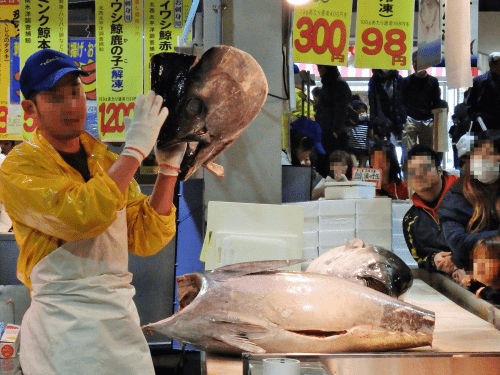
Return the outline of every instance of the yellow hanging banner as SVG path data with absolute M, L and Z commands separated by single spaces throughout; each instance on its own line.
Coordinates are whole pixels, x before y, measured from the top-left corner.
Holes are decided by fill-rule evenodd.
M 138 94 L 143 92 L 143 43 L 142 39 L 143 23 L 143 7 L 142 0 L 95 0 L 96 12 L 97 53 L 98 57 L 96 73 L 97 77 L 97 98 L 99 137 L 102 141 L 115 141 L 120 142 L 124 141 L 125 129 L 123 118 L 127 116 L 133 117 L 134 102 Z
M 16 37 L 19 33 L 19 0 L 5 0 L 0 2 L 0 41 L 1 45 L 0 68 L 0 139 L 5 140 L 16 140 L 18 137 L 13 138 L 9 135 L 7 127 L 10 78 L 10 37 Z
M 178 46 L 178 39 L 182 34 L 190 8 L 191 0 L 171 0 L 169 1 L 145 1 L 145 39 L 144 88 L 145 92 L 150 91 L 150 79 L 149 62 L 153 55 L 164 52 L 175 52 L 175 47 Z
M 378 1 L 368 0 L 358 0 L 357 7 L 355 66 L 359 68 L 394 69 L 409 69 L 411 65 L 412 42 L 413 36 L 413 20 L 414 0 L 382 0 Z
M 67 27 L 68 23 L 68 2 L 65 0 L 20 0 L 20 7 L 21 30 L 20 35 L 20 62 L 21 72 L 27 58 L 37 51 L 43 49 L 49 48 L 60 52 L 67 53 L 68 33 Z M 35 119 L 23 112 L 22 125 L 23 138 L 30 139 L 37 125 Z
M 320 1 L 315 1 L 309 5 L 295 9 L 293 37 L 293 58 L 294 62 L 298 62 L 313 63 L 327 65 L 347 65 L 347 54 L 349 43 L 349 37 L 351 20 L 352 0 L 325 0 Z

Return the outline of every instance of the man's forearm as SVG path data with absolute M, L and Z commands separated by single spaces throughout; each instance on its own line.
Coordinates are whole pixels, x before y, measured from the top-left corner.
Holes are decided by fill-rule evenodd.
M 137 159 L 131 156 L 125 155 L 120 155 L 113 165 L 109 169 L 107 173 L 110 178 L 113 179 L 121 192 L 124 193 L 127 187 L 132 179 L 138 168 L 140 163 Z
M 156 212 L 160 215 L 169 215 L 172 207 L 175 187 L 177 180 L 177 176 L 169 176 L 159 173 L 151 195 L 149 201 L 150 204 Z

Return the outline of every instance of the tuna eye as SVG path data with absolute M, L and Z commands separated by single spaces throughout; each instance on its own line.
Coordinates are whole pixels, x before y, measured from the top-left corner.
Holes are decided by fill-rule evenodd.
M 187 111 L 189 115 L 194 116 L 201 114 L 203 107 L 202 101 L 200 99 L 192 98 L 188 100 L 186 107 L 186 111 Z

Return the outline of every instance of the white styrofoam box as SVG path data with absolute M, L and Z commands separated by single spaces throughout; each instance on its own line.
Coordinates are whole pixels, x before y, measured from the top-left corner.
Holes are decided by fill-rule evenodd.
M 346 241 L 356 237 L 356 232 L 354 228 L 350 230 L 337 230 L 319 231 L 319 247 L 328 247 L 332 248 L 338 246 L 345 245 Z
M 302 272 L 306 271 L 306 270 L 312 262 L 312 260 L 310 261 L 302 262 L 301 265 L 301 270 Z
M 306 232 L 303 232 L 303 247 L 305 248 L 316 247 L 316 249 L 319 245 L 318 231 L 310 231 Z
M 337 182 L 334 184 L 329 185 L 327 182 L 325 185 L 325 199 L 356 199 L 360 198 L 364 199 L 375 198 L 375 183 L 359 181 L 349 181 L 347 182 Z
M 320 246 L 319 249 L 319 256 L 323 255 L 325 253 L 335 247 L 337 246 Z M 344 245 L 343 243 L 342 245 Z
M 344 200 L 325 200 L 319 201 L 319 216 L 351 216 L 355 215 L 356 201 L 351 199 Z
M 304 207 L 304 218 L 306 218 L 317 217 L 319 213 L 319 201 L 307 201 L 305 202 L 299 202 L 287 203 L 285 204 L 295 205 L 299 205 L 303 207 Z
M 370 244 L 383 247 L 388 250 L 392 250 L 392 233 L 391 229 L 373 230 L 364 230 L 356 229 L 356 237 L 362 239 L 365 244 Z M 321 245 L 321 235 L 320 237 L 320 247 Z
M 303 230 L 308 232 L 315 231 L 317 232 L 319 229 L 319 220 L 318 216 L 314 217 L 308 217 L 304 218 L 304 221 Z
M 395 249 L 393 252 L 399 257 L 409 266 L 418 266 L 418 264 L 414 258 L 411 255 L 408 249 Z
M 312 258 L 314 259 L 318 257 L 319 255 L 319 248 L 317 247 L 304 247 L 302 251 L 302 257 L 305 258 Z
M 350 230 L 355 229 L 356 221 L 354 214 L 349 216 L 319 216 L 319 231 L 332 230 Z
M 396 249 L 409 251 L 407 245 L 406 241 L 404 237 L 404 234 L 394 234 L 393 232 L 392 240 L 392 244 L 393 250 Z
M 379 197 L 378 198 L 366 199 L 356 199 L 356 215 L 369 214 L 384 213 L 388 212 L 391 216 L 392 208 L 392 198 Z
M 382 213 L 370 214 L 362 214 L 356 215 L 356 230 L 384 230 L 392 228 L 392 219 L 389 212 L 380 212 Z
M 397 219 L 393 218 L 392 221 L 392 227 L 393 237 L 395 234 L 399 234 L 403 235 L 403 219 Z
M 407 212 L 412 206 L 413 205 L 412 203 L 408 203 L 392 202 L 392 214 L 393 218 L 397 218 L 402 219 Z

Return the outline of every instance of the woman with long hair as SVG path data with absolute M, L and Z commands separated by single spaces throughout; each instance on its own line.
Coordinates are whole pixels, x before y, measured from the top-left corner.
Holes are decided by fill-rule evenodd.
M 388 196 L 393 199 L 404 200 L 409 199 L 408 187 L 401 177 L 401 170 L 394 145 L 389 141 L 383 141 L 378 143 L 370 149 L 370 166 L 373 168 L 378 168 L 382 170 L 382 187 L 376 191 L 376 196 Z
M 452 251 L 452 260 L 459 267 L 469 269 L 470 253 L 478 241 L 483 238 L 493 236 L 498 232 L 500 221 L 500 131 L 492 130 L 480 134 L 475 143 L 465 167 L 466 173 L 450 189 L 444 198 L 437 213 L 448 243 Z

